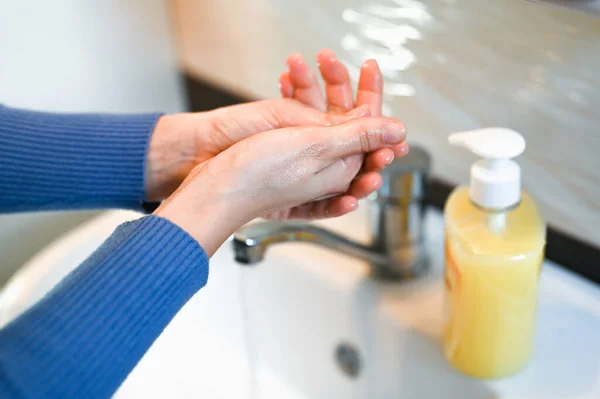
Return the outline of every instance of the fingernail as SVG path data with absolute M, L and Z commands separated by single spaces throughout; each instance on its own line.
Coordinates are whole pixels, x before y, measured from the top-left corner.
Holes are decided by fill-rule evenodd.
M 391 123 L 385 126 L 385 130 L 383 140 L 385 144 L 396 144 L 401 142 L 404 140 L 406 133 L 406 129 L 402 123 L 396 122 Z
M 409 147 L 408 143 L 405 142 L 400 145 L 399 150 L 400 154 L 405 155 L 409 152 Z
M 336 58 L 335 54 L 332 50 L 328 49 L 323 49 L 325 50 L 320 51 L 319 56 L 327 57 L 328 61 L 330 61 L 331 62 L 336 60 Z
M 373 59 L 369 59 L 364 62 L 363 63 L 361 66 L 362 69 L 366 69 L 370 67 L 371 63 L 372 64 L 374 60 Z
M 290 55 L 286 61 L 286 64 L 292 66 L 290 65 L 294 63 L 298 64 L 302 62 L 303 60 L 303 59 L 300 53 L 294 53 Z
M 394 159 L 394 155 L 392 154 L 393 155 L 388 155 L 384 160 L 387 166 L 388 165 L 392 163 Z

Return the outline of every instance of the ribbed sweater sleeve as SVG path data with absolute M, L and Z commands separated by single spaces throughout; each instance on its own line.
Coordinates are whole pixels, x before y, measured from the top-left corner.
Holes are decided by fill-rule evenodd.
M 103 245 L 38 303 L 0 331 L 0 398 L 105 398 L 110 397 L 178 311 L 207 282 L 208 258 L 198 243 L 182 230 L 165 219 L 155 216 L 148 216 L 121 225 Z
M 0 212 L 15 212 L 39 210 L 110 208 L 140 209 L 145 196 L 144 183 L 146 153 L 150 136 L 160 114 L 121 115 L 101 114 L 62 114 L 27 111 L 0 106 Z

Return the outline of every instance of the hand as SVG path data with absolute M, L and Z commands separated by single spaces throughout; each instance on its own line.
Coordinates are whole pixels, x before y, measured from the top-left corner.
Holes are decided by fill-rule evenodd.
M 356 102 L 354 102 L 349 74 L 346 67 L 339 61 L 331 50 L 321 50 L 317 57 L 320 72 L 325 84 L 326 102 L 323 97 L 316 76 L 299 54 L 292 54 L 287 61 L 289 70 L 280 76 L 280 87 L 283 98 L 293 98 L 316 109 L 325 110 L 331 115 L 347 113 L 355 107 L 369 107 L 371 116 L 381 116 L 383 80 L 376 60 L 368 60 L 363 64 L 359 80 Z M 348 211 L 355 209 L 358 204 L 357 200 L 380 188 L 382 181 L 379 173 L 375 173 L 393 161 L 394 156 L 404 156 L 408 151 L 408 144 L 404 142 L 399 145 L 379 150 L 367 155 L 363 161 L 363 155 L 358 155 L 347 161 L 351 163 L 363 163 L 362 173 L 357 177 L 344 197 L 332 199 L 328 202 L 335 202 L 344 201 L 344 205 Z M 267 218 L 287 218 L 300 212 L 281 211 L 277 214 L 267 215 Z M 305 212 L 324 208 L 318 203 L 304 205 Z M 321 217 L 325 216 L 311 211 L 312 217 Z
M 238 228 L 256 217 L 305 204 L 323 196 L 346 192 L 361 165 L 347 162 L 353 156 L 371 152 L 403 142 L 405 138 L 405 128 L 401 122 L 388 118 L 359 118 L 339 125 L 286 128 L 260 133 L 238 142 L 218 155 L 196 166 L 175 193 L 156 210 L 155 214 L 167 218 L 185 230 L 201 244 L 209 256 Z M 333 207 L 316 210 L 326 215 L 338 211 Z M 323 201 L 319 206 L 328 206 Z
M 145 185 L 147 201 L 159 201 L 165 199 L 176 189 L 195 166 L 212 158 L 241 140 L 259 133 L 279 128 L 310 125 L 315 126 L 323 126 L 339 123 L 356 117 L 368 115 L 368 110 L 357 110 L 350 116 L 327 114 L 292 99 L 275 99 L 230 106 L 207 112 L 174 114 L 160 117 L 152 135 L 147 156 Z

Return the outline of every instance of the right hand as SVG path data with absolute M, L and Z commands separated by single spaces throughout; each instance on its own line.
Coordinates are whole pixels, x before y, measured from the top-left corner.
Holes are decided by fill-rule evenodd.
M 323 201 L 318 203 L 325 209 L 319 209 L 296 207 L 327 195 L 345 193 L 362 165 L 348 162 L 351 157 L 398 145 L 404 141 L 406 133 L 404 125 L 396 119 L 367 117 L 332 126 L 313 126 L 278 129 L 258 134 L 241 141 L 209 160 L 196 166 L 173 195 L 156 210 L 154 214 L 167 218 L 185 230 L 200 243 L 209 256 L 237 229 L 254 218 L 284 209 L 293 208 L 298 212 L 315 212 L 333 216 L 345 210 L 344 197 L 333 203 Z M 311 217 L 308 213 L 297 217 Z

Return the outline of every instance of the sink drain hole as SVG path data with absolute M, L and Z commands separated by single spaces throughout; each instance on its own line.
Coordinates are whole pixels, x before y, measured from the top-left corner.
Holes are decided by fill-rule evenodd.
M 360 373 L 362 365 L 360 354 L 358 350 L 355 346 L 351 344 L 346 342 L 342 342 L 336 346 L 335 351 L 335 360 L 337 365 L 344 374 L 351 378 L 357 378 Z

